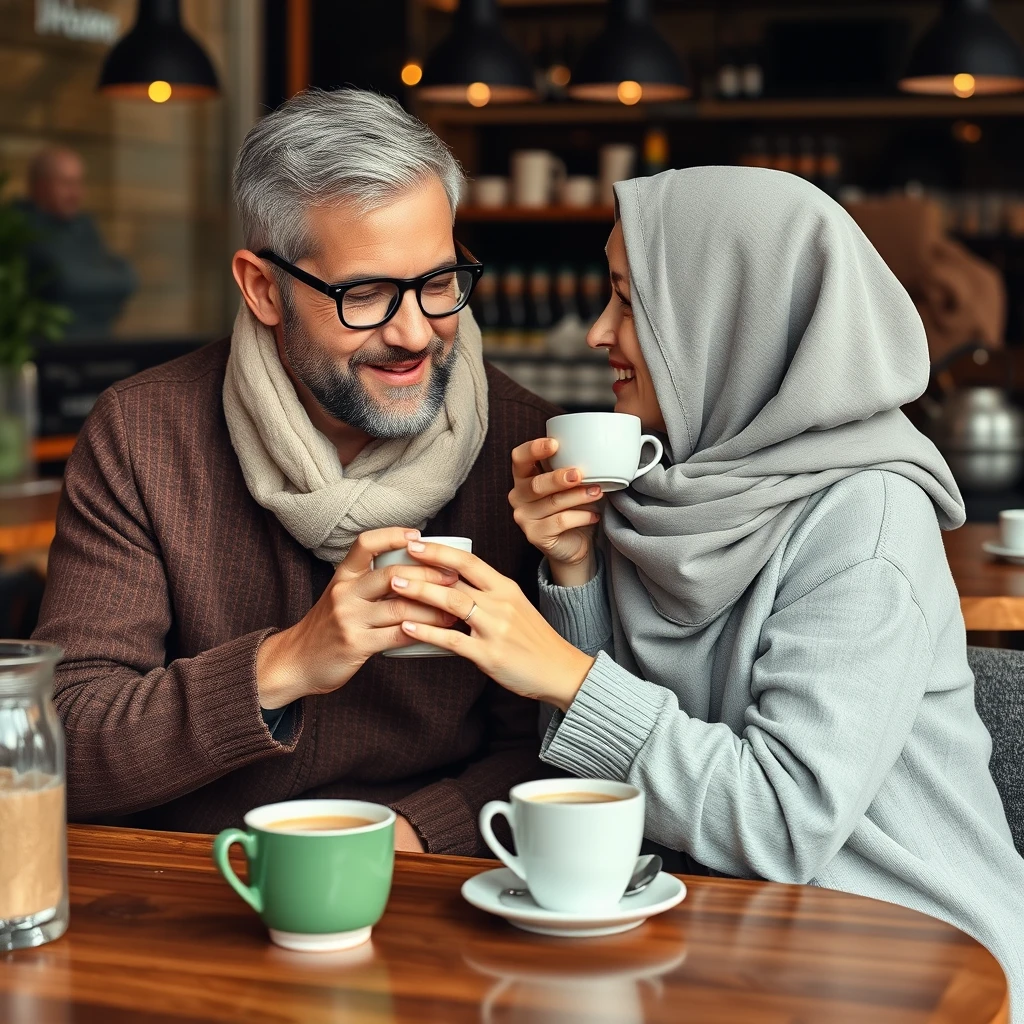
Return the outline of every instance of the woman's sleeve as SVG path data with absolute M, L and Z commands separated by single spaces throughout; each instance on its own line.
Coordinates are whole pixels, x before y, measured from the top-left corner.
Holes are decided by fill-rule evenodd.
M 585 653 L 595 655 L 602 650 L 611 652 L 612 622 L 606 584 L 604 556 L 598 553 L 598 574 L 585 585 L 574 587 L 559 587 L 552 582 L 547 558 L 543 560 L 539 569 L 539 609 L 546 620 L 564 639 Z
M 877 556 L 836 574 L 765 620 L 751 680 L 752 697 L 741 736 L 722 723 L 711 724 L 684 714 L 673 691 L 632 675 L 601 654 L 566 715 L 554 715 L 542 748 L 542 759 L 577 775 L 628 780 L 647 794 L 647 838 L 688 853 L 710 868 L 733 875 L 802 883 L 812 880 L 845 843 L 903 750 L 924 694 L 933 659 L 930 635 L 909 583 L 897 566 Z M 668 642 L 662 659 L 669 666 L 673 655 Z

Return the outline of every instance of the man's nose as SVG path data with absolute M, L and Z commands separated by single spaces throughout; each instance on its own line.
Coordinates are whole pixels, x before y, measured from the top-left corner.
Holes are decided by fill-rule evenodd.
M 413 352 L 422 351 L 431 341 L 435 333 L 433 324 L 423 313 L 414 291 L 410 289 L 403 297 L 398 310 L 390 321 L 383 326 L 382 339 L 389 346 L 403 348 Z

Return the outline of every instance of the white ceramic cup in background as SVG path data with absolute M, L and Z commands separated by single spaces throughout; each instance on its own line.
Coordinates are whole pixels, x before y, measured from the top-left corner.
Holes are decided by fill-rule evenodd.
M 566 175 L 565 164 L 551 152 L 544 150 L 522 150 L 513 153 L 511 159 L 512 183 L 512 198 L 514 206 L 536 208 L 551 205 L 555 196 L 559 194 Z
M 1002 546 L 1007 549 L 1024 552 L 1024 509 L 1010 509 L 999 512 L 999 521 Z
M 630 144 L 608 144 L 600 148 L 599 153 L 600 203 L 611 206 L 614 202 L 613 186 L 615 182 L 627 179 L 634 175 L 637 153 L 636 147 Z
M 490 801 L 480 812 L 480 831 L 493 853 L 527 884 L 536 903 L 547 910 L 571 913 L 601 912 L 614 908 L 622 898 L 636 864 L 644 831 L 644 796 L 636 787 L 622 782 L 566 778 L 526 782 L 511 789 L 510 802 Z M 518 854 L 514 855 L 499 842 L 493 832 L 492 819 L 500 813 L 509 820 Z M 541 798 L 560 794 L 595 794 L 613 798 L 597 802 L 551 802 Z
M 451 652 L 431 644 L 421 642 L 404 647 L 382 652 L 383 656 L 400 658 L 411 657 L 430 657 L 453 656 Z M 372 565 L 374 570 L 396 565 L 423 565 L 411 557 L 405 548 L 375 556 Z M 422 542 L 438 544 L 455 548 L 472 553 L 472 543 L 471 538 L 443 536 L 421 537 Z
M 509 204 L 510 187 L 508 178 L 500 176 L 482 176 L 472 181 L 471 192 L 473 203 L 478 207 L 491 209 L 504 207 Z
M 642 434 L 640 418 L 630 414 L 610 412 L 587 412 L 561 415 L 547 420 L 546 435 L 558 441 L 558 451 L 548 460 L 551 470 L 576 467 L 583 473 L 583 484 L 598 484 L 607 492 L 624 489 L 659 463 L 663 454 L 663 443 L 654 435 Z M 650 461 L 640 466 L 643 446 L 649 444 L 656 450 Z
M 597 202 L 598 190 L 598 183 L 596 178 L 588 176 L 571 176 L 566 178 L 561 188 L 560 201 L 564 206 L 574 208 L 586 208 L 594 206 Z

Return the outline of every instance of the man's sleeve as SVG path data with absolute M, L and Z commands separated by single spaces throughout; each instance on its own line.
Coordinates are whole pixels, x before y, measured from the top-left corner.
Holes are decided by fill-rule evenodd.
M 103 815 L 130 813 L 170 801 L 257 760 L 293 750 L 302 729 L 301 707 L 297 709 L 285 744 L 274 739 L 264 721 L 258 699 L 255 667 L 257 648 L 272 629 L 251 633 L 192 657 L 166 662 L 166 638 L 172 626 L 172 609 L 166 573 L 149 515 L 135 487 L 130 452 L 117 395 L 112 389 L 102 395 L 86 423 L 68 464 L 57 519 L 57 534 L 50 553 L 47 586 L 35 638 L 60 644 L 65 655 L 56 672 L 54 699 L 66 735 L 69 818 L 81 820 Z

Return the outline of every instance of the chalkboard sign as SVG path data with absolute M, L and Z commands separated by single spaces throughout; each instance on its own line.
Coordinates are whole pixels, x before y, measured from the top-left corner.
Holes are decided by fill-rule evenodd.
M 35 359 L 38 369 L 40 422 L 39 433 L 42 437 L 76 434 L 101 393 L 113 383 L 191 352 L 205 344 L 209 339 L 187 339 L 133 340 L 47 344 L 39 347 Z

